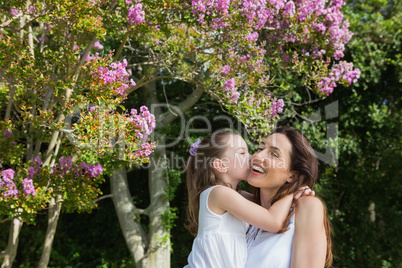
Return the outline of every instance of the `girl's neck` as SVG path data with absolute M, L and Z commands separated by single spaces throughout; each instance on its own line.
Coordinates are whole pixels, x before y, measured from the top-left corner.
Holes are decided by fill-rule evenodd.
M 236 190 L 237 186 L 238 186 L 239 182 L 238 180 L 234 180 L 230 178 L 227 176 L 223 176 L 220 178 L 224 183 L 229 184 L 231 185 L 232 189 Z
M 271 203 L 272 199 L 277 192 L 277 189 L 264 189 L 260 188 L 260 200 L 261 206 L 267 209 L 268 209 L 271 207 Z

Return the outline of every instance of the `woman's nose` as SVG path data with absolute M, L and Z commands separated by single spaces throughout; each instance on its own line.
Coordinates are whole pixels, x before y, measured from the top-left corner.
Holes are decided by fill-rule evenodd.
M 255 152 L 254 154 L 250 156 L 250 160 L 251 164 L 256 163 L 261 163 L 261 158 L 259 152 Z

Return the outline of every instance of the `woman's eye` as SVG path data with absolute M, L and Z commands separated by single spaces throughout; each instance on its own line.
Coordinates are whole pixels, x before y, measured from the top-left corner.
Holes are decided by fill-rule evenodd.
M 279 158 L 277 153 L 275 152 L 270 152 L 271 155 L 277 158 Z
M 257 150 L 257 151 L 261 151 L 265 149 L 261 147 L 260 146 Z

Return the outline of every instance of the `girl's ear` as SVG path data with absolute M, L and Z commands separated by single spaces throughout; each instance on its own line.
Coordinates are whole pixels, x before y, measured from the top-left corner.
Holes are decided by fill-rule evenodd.
M 217 171 L 222 173 L 227 172 L 227 169 L 223 164 L 221 159 L 215 158 L 213 161 L 213 168 L 217 170 Z

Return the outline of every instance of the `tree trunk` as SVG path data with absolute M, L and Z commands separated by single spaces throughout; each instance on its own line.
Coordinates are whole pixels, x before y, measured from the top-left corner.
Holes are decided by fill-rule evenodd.
M 147 236 L 140 223 L 137 219 L 138 213 L 132 200 L 127 181 L 127 176 L 125 167 L 115 171 L 114 171 L 110 179 L 111 183 L 111 190 L 112 198 L 116 211 L 122 232 L 128 248 L 134 259 L 137 268 L 147 268 L 147 255 L 148 243 Z
M 46 233 L 45 238 L 45 240 L 41 256 L 39 263 L 37 267 L 40 268 L 46 268 L 48 265 L 50 258 L 51 251 L 52 245 L 57 227 L 58 221 L 60 214 L 62 203 L 62 199 L 61 195 L 57 195 L 56 200 L 52 197 L 49 204 L 48 219 L 48 224 Z
M 149 237 L 150 244 L 148 251 L 148 268 L 170 268 L 170 230 L 163 225 L 163 220 L 169 214 L 170 206 L 168 195 L 168 170 L 166 158 L 166 152 L 165 148 L 166 142 L 166 134 L 162 134 L 158 131 L 160 127 L 163 127 L 165 122 L 160 121 L 162 112 L 160 106 L 156 105 L 152 111 L 157 121 L 154 135 L 157 146 L 154 152 L 150 157 L 150 163 L 148 173 L 148 180 L 150 196 L 149 215 L 150 224 Z M 159 104 L 159 101 L 157 97 L 157 89 L 156 82 L 154 81 L 145 86 L 145 95 L 146 93 L 149 107 L 154 104 Z
M 2 253 L 2 257 L 4 258 L 1 268 L 8 268 L 12 267 L 12 265 L 17 253 L 18 244 L 19 240 L 19 236 L 23 223 L 22 218 L 18 217 L 13 219 L 10 225 L 10 230 L 8 244 L 6 250 Z
M 148 259 L 149 268 L 170 268 L 170 230 L 164 226 L 163 222 L 164 218 L 168 215 L 170 207 L 168 196 L 168 176 L 165 147 L 164 149 L 165 141 L 165 134 L 162 135 L 157 135 L 159 148 L 151 155 L 150 162 L 150 167 L 148 171 L 149 187 L 151 202 L 149 209 L 150 229 L 149 233 L 150 237 L 150 244 L 148 252 Z

